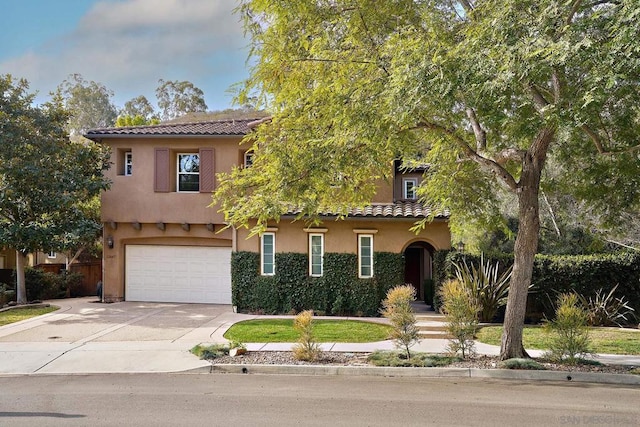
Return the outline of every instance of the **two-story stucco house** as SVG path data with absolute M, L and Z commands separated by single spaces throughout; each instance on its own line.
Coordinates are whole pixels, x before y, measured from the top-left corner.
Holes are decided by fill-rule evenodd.
M 247 146 L 241 144 L 243 136 L 251 131 L 252 121 L 245 119 L 90 130 L 85 136 L 110 147 L 112 167 L 106 174 L 113 184 L 102 196 L 102 219 L 104 227 L 104 257 L 103 296 L 105 301 L 145 301 L 231 304 L 232 300 L 232 252 L 252 252 L 260 255 L 256 275 L 273 276 L 279 267 L 275 261 L 279 252 L 306 254 L 308 261 L 308 276 L 313 277 L 323 276 L 323 258 L 325 253 L 348 253 L 357 255 L 357 277 L 366 279 L 377 275 L 373 256 L 377 251 L 404 255 L 405 282 L 414 283 L 420 295 L 423 281 L 431 277 L 431 258 L 434 250 L 450 248 L 450 234 L 446 216 L 439 217 L 418 234 L 408 231 L 413 223 L 426 215 L 428 208 L 415 201 L 415 189 L 422 178 L 422 171 L 403 172 L 391 158 L 388 165 L 396 171 L 394 183 L 380 183 L 376 198 L 368 208 L 355 210 L 343 221 L 327 215 L 321 226 L 308 228 L 304 222 L 283 218 L 259 236 L 248 238 L 247 230 L 225 229 L 224 217 L 212 203 L 211 194 L 216 187 L 216 172 L 230 172 L 234 165 L 250 166 L 252 158 Z

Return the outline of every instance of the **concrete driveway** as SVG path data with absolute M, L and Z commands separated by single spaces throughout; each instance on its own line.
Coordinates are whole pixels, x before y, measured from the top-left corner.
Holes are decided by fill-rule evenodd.
M 189 349 L 198 343 L 225 342 L 222 335 L 227 328 L 243 316 L 232 313 L 232 307 L 228 305 L 154 303 L 125 302 L 109 304 L 99 303 L 95 297 L 48 301 L 53 305 L 59 306 L 60 310 L 43 316 L 0 327 L 0 374 L 54 373 L 153 372 L 173 372 L 193 369 L 210 365 L 189 353 Z

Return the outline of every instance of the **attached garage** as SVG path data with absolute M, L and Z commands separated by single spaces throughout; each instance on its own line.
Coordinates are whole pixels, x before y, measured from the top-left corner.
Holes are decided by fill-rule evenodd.
M 231 304 L 231 274 L 230 270 L 231 248 L 221 247 L 147 245 L 127 245 L 125 249 L 125 300 L 132 301 L 198 303 Z

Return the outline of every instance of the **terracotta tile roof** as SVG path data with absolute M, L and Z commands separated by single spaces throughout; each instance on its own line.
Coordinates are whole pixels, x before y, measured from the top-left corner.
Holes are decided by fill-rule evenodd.
M 429 216 L 432 212 L 430 207 L 419 202 L 397 202 L 393 203 L 375 203 L 362 208 L 351 208 L 347 217 L 354 218 L 362 217 L 391 218 L 399 218 L 420 219 Z M 449 218 L 450 212 L 446 210 L 443 212 L 436 213 L 435 217 L 442 219 Z M 338 212 L 322 211 L 319 216 L 338 216 Z M 295 215 L 299 213 L 299 210 L 292 209 L 288 215 Z
M 432 211 L 430 207 L 419 202 L 397 202 L 393 203 L 382 203 L 374 204 L 361 208 L 350 209 L 349 217 L 390 217 L 397 218 L 401 217 L 410 218 L 423 218 L 432 214 Z M 442 213 L 436 213 L 437 218 L 449 218 L 449 211 L 447 210 Z
M 90 139 L 97 138 L 103 136 L 210 136 L 214 135 L 225 136 L 241 136 L 247 134 L 250 130 L 249 125 L 260 119 L 250 118 L 252 119 L 222 120 L 187 123 L 169 123 L 145 126 L 117 127 L 93 129 L 89 130 L 84 136 Z

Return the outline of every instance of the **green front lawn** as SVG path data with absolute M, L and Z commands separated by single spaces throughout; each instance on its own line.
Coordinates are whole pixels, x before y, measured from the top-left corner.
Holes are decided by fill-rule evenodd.
M 55 311 L 59 309 L 59 307 L 51 306 L 50 307 L 38 308 L 32 308 L 28 307 L 22 308 L 18 308 L 0 312 L 0 326 L 12 323 L 49 313 Z
M 313 330 L 317 342 L 372 342 L 386 340 L 390 336 L 391 326 L 369 322 L 348 320 L 313 320 Z M 233 325 L 223 336 L 229 340 L 243 343 L 294 342 L 298 340 L 299 334 L 293 327 L 293 319 L 258 319 L 240 322 Z
M 590 328 L 590 335 L 592 342 L 592 352 L 597 353 L 635 355 L 640 355 L 640 331 L 629 331 L 613 328 L 595 327 L 597 328 Z M 523 333 L 523 341 L 525 348 L 544 350 L 548 348 L 547 342 L 550 338 L 550 334 L 542 327 L 538 326 L 525 326 Z M 477 336 L 478 341 L 489 344 L 496 345 L 501 345 L 502 326 L 490 326 L 481 328 Z

